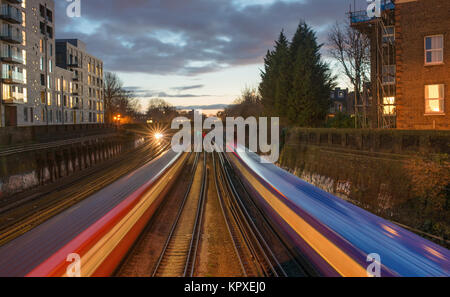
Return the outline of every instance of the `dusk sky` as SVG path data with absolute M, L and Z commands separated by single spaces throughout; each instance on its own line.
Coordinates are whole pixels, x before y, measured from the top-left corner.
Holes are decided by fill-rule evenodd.
M 352 0 L 167 0 L 82 0 L 82 18 L 67 18 L 65 11 L 68 4 L 65 0 L 57 0 L 57 38 L 78 38 L 87 43 L 88 51 L 104 61 L 105 71 L 117 72 L 127 88 L 134 90 L 141 100 L 144 109 L 150 98 L 160 97 L 177 106 L 228 104 L 238 97 L 244 87 L 257 87 L 260 80 L 260 72 L 265 54 L 272 46 L 282 28 L 290 39 L 300 20 L 304 20 L 316 30 L 320 43 L 326 42 L 329 27 L 337 21 L 344 21 Z M 366 1 L 358 0 L 360 10 L 364 8 Z M 340 80 L 340 86 L 347 87 L 344 80 Z M 322 54 L 326 55 L 325 47 Z

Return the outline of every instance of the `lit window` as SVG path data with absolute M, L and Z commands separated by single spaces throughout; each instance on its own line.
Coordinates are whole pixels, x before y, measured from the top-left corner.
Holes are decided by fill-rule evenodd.
M 383 100 L 383 113 L 386 115 L 394 115 L 396 114 L 395 97 L 384 97 Z
M 444 86 L 445 85 L 442 84 L 438 85 L 426 85 L 425 88 L 425 113 L 428 114 L 440 114 L 444 113 Z
M 429 65 L 432 64 L 439 64 L 443 63 L 443 35 L 437 35 L 435 36 L 431 36 L 425 37 L 425 64 Z

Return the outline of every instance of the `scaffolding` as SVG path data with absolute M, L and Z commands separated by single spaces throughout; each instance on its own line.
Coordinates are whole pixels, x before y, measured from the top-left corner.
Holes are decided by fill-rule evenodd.
M 381 4 L 381 16 L 371 18 L 367 15 L 367 11 L 352 11 L 351 8 L 349 13 L 351 26 L 366 35 L 370 39 L 371 49 L 371 80 L 370 87 L 364 86 L 363 91 L 358 101 L 358 96 L 355 95 L 355 118 L 357 127 L 367 128 L 368 127 L 388 129 L 396 128 L 396 68 L 395 45 L 395 17 L 394 12 L 395 6 L 394 1 L 387 0 L 383 0 Z

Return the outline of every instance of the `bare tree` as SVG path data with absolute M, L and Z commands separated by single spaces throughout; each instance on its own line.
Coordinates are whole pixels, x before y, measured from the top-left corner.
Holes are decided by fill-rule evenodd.
M 169 103 L 162 99 L 156 98 L 150 100 L 149 105 L 147 109 L 147 117 L 159 123 L 162 122 L 169 122 L 178 115 L 176 108 Z
M 348 24 L 343 25 L 336 22 L 329 35 L 329 52 L 332 57 L 337 60 L 344 70 L 345 75 L 350 81 L 354 88 L 356 99 L 355 105 L 362 102 L 362 94 L 364 83 L 369 81 L 370 73 L 370 41 L 368 37 L 352 27 Z
M 105 87 L 104 94 L 105 118 L 107 123 L 112 123 L 115 114 L 120 114 L 123 116 L 127 116 L 134 117 L 139 113 L 140 105 L 138 100 L 134 96 L 133 92 L 127 90 L 123 87 L 123 83 L 120 79 L 117 74 L 106 71 L 104 81 Z
M 257 89 L 253 88 L 245 88 L 242 92 L 241 96 L 234 101 L 232 105 L 225 109 L 221 116 L 237 117 L 241 116 L 245 118 L 252 116 L 257 117 L 263 115 L 263 106 L 261 101 L 261 97 Z

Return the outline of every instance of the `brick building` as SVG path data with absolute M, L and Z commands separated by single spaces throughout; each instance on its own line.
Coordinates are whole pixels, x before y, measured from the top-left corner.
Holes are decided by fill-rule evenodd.
M 350 13 L 351 25 L 367 35 L 371 42 L 371 88 L 368 100 L 367 120 L 372 128 L 425 129 L 450 129 L 450 106 L 449 101 L 450 75 L 450 50 L 445 50 L 450 48 L 450 0 L 380 0 L 381 6 L 381 15 L 377 17 L 368 17 L 367 11 L 356 11 Z
M 402 129 L 450 129 L 450 0 L 397 0 L 395 11 L 396 50 L 397 70 L 396 75 L 397 95 L 397 128 Z
M 75 93 L 74 85 L 88 84 L 89 75 L 82 76 L 81 80 L 75 79 L 76 73 L 74 67 L 62 67 L 56 63 L 61 60 L 57 51 L 58 42 L 55 38 L 55 5 L 54 0 L 0 0 L 1 9 L 0 14 L 0 24 L 1 68 L 0 127 L 9 126 L 53 125 L 70 124 L 96 123 L 103 122 L 103 94 L 96 92 L 95 103 L 89 105 L 89 101 L 95 98 L 88 98 L 88 86 L 86 93 L 81 95 Z M 88 63 L 93 57 L 87 54 L 84 46 L 81 52 L 82 61 Z M 95 59 L 95 64 L 99 69 L 96 74 L 103 73 L 103 64 L 99 59 Z M 96 85 L 96 89 L 101 88 L 103 83 L 100 79 Z

